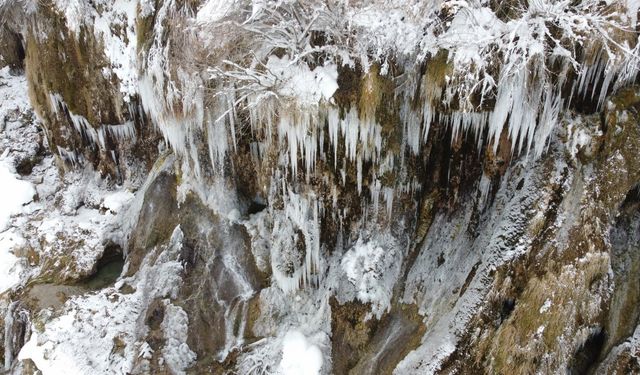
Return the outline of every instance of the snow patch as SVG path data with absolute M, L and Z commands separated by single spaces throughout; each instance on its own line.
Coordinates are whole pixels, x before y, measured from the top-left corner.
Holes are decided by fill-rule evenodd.
M 236 5 L 236 0 L 208 0 L 199 8 L 196 17 L 196 22 L 200 24 L 214 23 L 219 21 L 230 13 L 234 9 L 234 5 Z
M 14 172 L 13 166 L 9 164 L 7 159 L 8 149 L 0 159 L 0 181 L 3 181 L 0 185 L 0 211 L 0 231 L 6 230 L 11 216 L 16 215 L 24 211 L 24 205 L 32 201 L 35 194 L 35 190 L 32 184 L 26 181 L 20 180 Z
M 280 363 L 279 373 L 283 375 L 319 375 L 323 364 L 323 358 L 321 350 L 307 339 L 301 332 L 294 330 L 290 330 L 285 336 L 283 340 L 282 351 L 282 359 Z
M 23 268 L 18 257 L 15 256 L 12 251 L 25 244 L 26 242 L 22 236 L 14 230 L 12 229 L 0 233 L 0 294 L 18 284 L 21 280 L 20 276 Z
M 288 56 L 280 58 L 272 55 L 269 58 L 266 65 L 271 74 L 274 81 L 273 85 L 277 87 L 277 91 L 280 95 L 294 99 L 298 105 L 302 106 L 307 105 L 316 105 L 322 100 L 329 101 L 338 88 L 337 80 L 338 74 L 336 65 L 329 63 L 323 66 L 316 67 L 312 72 L 305 63 L 297 63 L 290 60 Z M 267 83 L 266 87 L 270 87 Z
M 122 208 L 127 206 L 134 198 L 134 194 L 128 191 L 124 190 L 109 194 L 105 197 L 102 203 L 102 208 L 106 209 L 114 213 L 114 214 L 120 212 Z

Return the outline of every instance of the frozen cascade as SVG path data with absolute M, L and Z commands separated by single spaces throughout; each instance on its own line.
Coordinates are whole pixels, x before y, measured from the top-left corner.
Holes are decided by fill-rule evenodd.
M 450 125 L 454 139 L 464 132 L 473 131 L 479 143 L 491 143 L 496 149 L 505 124 L 512 141 L 512 153 L 532 149 L 536 157 L 543 153 L 550 130 L 558 121 L 559 112 L 571 102 L 560 97 L 559 89 L 565 82 L 570 66 L 578 73 L 573 95 L 597 97 L 600 106 L 610 87 L 617 89 L 637 77 L 638 45 L 628 40 L 619 49 L 629 48 L 627 56 L 617 56 L 616 46 L 607 45 L 582 65 L 563 45 L 545 46 L 545 36 L 556 37 L 549 32 L 548 22 L 558 26 L 568 35 L 582 40 L 589 27 L 596 29 L 594 37 L 604 39 L 602 25 L 610 25 L 614 19 L 588 13 L 590 4 L 583 8 L 544 2 L 534 2 L 517 18 L 510 22 L 501 21 L 486 4 L 445 4 L 456 10 L 446 30 L 436 37 L 431 23 L 422 26 L 426 40 L 412 36 L 398 45 L 398 53 L 412 57 L 418 47 L 416 60 L 403 68 L 407 77 L 396 90 L 396 99 L 400 100 L 400 120 L 402 124 L 402 149 L 398 157 L 402 162 L 405 152 L 417 155 L 427 139 L 432 122 L 438 121 Z M 357 176 L 359 190 L 362 191 L 362 171 L 366 162 L 379 163 L 382 141 L 374 113 L 380 98 L 374 95 L 372 101 L 353 105 L 341 115 L 331 98 L 337 89 L 338 68 L 330 58 L 321 65 L 310 65 L 288 50 L 282 57 L 268 53 L 257 57 L 250 70 L 230 61 L 224 62 L 231 72 L 215 66 L 207 69 L 213 80 L 223 77 L 228 80 L 216 90 L 214 109 L 205 103 L 205 78 L 198 72 L 172 62 L 167 44 L 160 37 L 169 31 L 160 21 L 153 24 L 153 38 L 143 64 L 145 73 L 138 79 L 131 78 L 130 60 L 124 52 L 134 47 L 136 43 L 122 44 L 111 35 L 105 19 L 121 13 L 130 27 L 134 8 L 129 1 L 126 6 L 116 7 L 101 17 L 97 35 L 114 42 L 117 48 L 105 51 L 109 57 L 123 64 L 116 74 L 129 84 L 136 83 L 143 108 L 173 149 L 190 160 L 189 167 L 199 176 L 201 160 L 197 151 L 203 131 L 212 163 L 219 169 L 225 155 L 236 148 L 240 130 L 241 110 L 247 110 L 252 132 L 264 134 L 265 144 L 254 146 L 254 155 L 260 156 L 263 150 L 271 147 L 271 133 L 277 131 L 279 143 L 287 142 L 288 162 L 294 179 L 299 170 L 298 160 L 303 160 L 307 180 L 318 160 L 324 159 L 323 148 L 325 130 L 334 153 L 334 168 L 340 167 L 337 152 L 342 135 L 347 157 L 361 173 Z M 83 117 L 69 113 L 70 119 L 77 131 L 95 143 L 104 144 L 102 129 L 92 129 Z M 374 94 L 377 88 L 373 75 L 388 75 L 388 64 L 378 68 L 363 56 L 365 90 Z M 195 29 L 201 31 L 222 21 L 227 13 L 205 18 L 204 11 L 198 13 Z M 155 10 L 157 19 L 169 17 L 176 11 L 174 3 L 168 1 Z M 103 129 L 117 138 L 132 137 L 131 127 L 126 123 L 121 130 Z M 498 91 L 494 109 L 479 108 L 492 89 Z M 564 67 L 555 83 L 545 69 L 557 62 Z M 270 18 L 259 11 L 248 19 L 256 24 L 254 31 Z M 491 77 L 487 64 L 494 64 L 494 57 L 502 59 L 503 68 Z M 623 3 L 630 21 L 637 18 L 633 11 L 638 5 L 633 1 Z M 336 53 L 346 66 L 352 66 L 354 57 L 339 49 Z M 420 10 L 430 18 L 443 4 L 437 3 Z M 367 17 L 351 20 L 363 30 L 368 30 Z M 475 93 L 481 96 L 481 105 L 470 104 L 469 98 Z M 442 51 L 449 53 L 446 59 L 430 59 Z M 425 64 L 429 74 L 422 75 L 416 65 Z M 540 85 L 528 84 L 534 76 L 541 81 Z M 471 27 L 471 32 L 460 33 L 460 27 Z M 199 33 L 188 30 L 186 40 Z M 527 64 L 537 66 L 537 70 L 524 69 Z M 150 14 L 152 7 L 144 5 L 145 14 Z M 453 106 L 456 95 L 460 97 L 458 105 Z M 255 69 L 255 65 L 265 67 L 264 71 Z M 75 30 L 83 22 L 74 22 Z M 626 19 L 614 20 L 622 25 Z M 547 53 L 549 61 L 541 59 Z M 355 17 L 347 12 L 344 17 Z
M 13 353 L 12 355 L 13 347 L 13 315 L 17 302 L 12 302 L 9 306 L 6 312 L 4 320 L 5 325 L 4 330 L 5 333 L 4 338 L 4 347 L 5 351 L 4 356 L 5 363 L 4 364 L 4 370 L 7 371 L 10 369 L 13 359 Z
M 244 344 L 244 333 L 247 321 L 248 306 L 248 299 L 240 298 L 231 306 L 227 306 L 224 314 L 225 328 L 225 346 L 217 356 L 219 361 L 223 361 L 232 350 Z
M 286 293 L 291 293 L 298 290 L 299 288 L 318 284 L 322 275 L 320 271 L 322 263 L 320 240 L 320 219 L 318 203 L 313 196 L 306 198 L 289 190 L 285 197 L 285 209 L 283 217 L 279 217 L 274 224 L 272 236 L 273 242 L 271 249 L 271 261 L 273 276 L 279 287 Z M 301 250 L 298 246 L 299 240 L 303 241 L 304 249 L 304 254 L 300 254 Z M 298 233 L 302 236 L 300 240 Z
M 403 85 L 396 88 L 395 97 L 401 101 L 399 111 L 402 126 L 401 149 L 397 157 L 403 166 L 405 153 L 417 155 L 427 140 L 432 123 L 439 122 L 450 127 L 453 141 L 463 134 L 473 133 L 480 149 L 485 143 L 492 145 L 495 152 L 505 126 L 511 142 L 512 154 L 532 151 L 537 158 L 545 151 L 549 135 L 570 103 L 559 93 L 572 67 L 579 74 L 573 95 L 596 95 L 601 103 L 609 87 L 619 87 L 621 81 L 628 82 L 636 76 L 637 58 L 611 59 L 598 55 L 591 65 L 574 64 L 570 52 L 559 46 L 546 52 L 543 38 L 549 31 L 545 19 L 559 10 L 544 2 L 531 7 L 522 19 L 508 23 L 501 22 L 488 7 L 470 7 L 464 12 L 458 12 L 450 29 L 434 45 L 424 44 L 429 56 L 442 49 L 449 52 L 448 60 L 425 61 L 429 75 L 422 76 L 409 65 Z M 375 105 L 379 100 L 374 94 L 373 102 L 339 108 L 330 99 L 335 91 L 336 67 L 330 64 L 313 68 L 287 56 L 264 55 L 266 71 L 253 73 L 234 63 L 229 63 L 233 70 L 226 75 L 223 69 L 210 68 L 213 79 L 226 78 L 216 94 L 213 107 L 203 105 L 202 77 L 177 67 L 177 84 L 170 84 L 172 75 L 167 56 L 169 50 L 156 40 L 146 61 L 148 68 L 139 85 L 143 106 L 173 149 L 190 160 L 189 167 L 200 175 L 199 135 L 202 131 L 212 164 L 219 170 L 227 154 L 235 152 L 242 117 L 246 114 L 252 133 L 261 140 L 251 144 L 252 156 L 260 162 L 269 148 L 286 149 L 286 159 L 279 159 L 279 167 L 289 167 L 292 180 L 304 169 L 307 183 L 319 160 L 327 160 L 324 150 L 325 134 L 333 154 L 333 168 L 345 173 L 345 161 L 338 158 L 339 147 L 344 147 L 346 160 L 355 166 L 358 193 L 363 191 L 363 180 L 374 181 L 381 176 L 383 146 L 382 129 L 375 119 Z M 495 77 L 489 76 L 484 65 L 494 49 L 504 52 L 504 66 Z M 456 27 L 470 24 L 482 39 L 468 41 Z M 494 108 L 482 107 L 482 102 L 493 89 L 496 95 Z M 554 82 L 548 73 L 549 66 L 556 64 L 563 67 Z M 365 72 L 366 91 L 376 87 L 371 77 L 379 71 Z M 383 187 L 397 191 L 387 197 L 406 191 L 415 191 L 416 186 L 408 189 L 399 185 Z M 479 92 L 481 105 L 471 104 L 469 97 Z M 369 187 L 373 201 L 381 187 Z M 598 94 L 593 83 L 605 77 Z M 163 5 L 158 14 L 168 14 L 170 6 Z M 154 32 L 163 32 L 163 26 L 156 23 Z M 176 106 L 181 109 L 179 119 L 172 111 Z M 543 52 L 549 54 L 549 61 L 543 61 Z M 273 145 L 273 133 L 277 134 L 277 145 Z M 258 86 L 246 84 L 257 79 Z M 371 161 L 373 170 L 364 167 Z M 527 51 L 525 58 L 521 59 L 522 51 Z M 442 70 L 444 77 L 435 75 Z M 568 20 L 576 15 L 568 13 Z M 529 63 L 534 69 L 524 68 Z
M 31 324 L 28 311 L 22 308 L 19 301 L 14 301 L 9 305 L 5 314 L 4 321 L 5 326 L 4 329 L 4 370 L 9 371 L 13 365 L 13 361 L 24 344 L 29 338 Z
M 237 296 L 229 301 L 221 298 L 217 302 L 222 304 L 224 309 L 225 333 L 225 344 L 223 349 L 218 355 L 219 360 L 223 360 L 233 349 L 243 344 L 244 335 L 244 331 L 248 309 L 248 301 L 256 292 L 247 278 L 245 269 L 244 271 L 238 262 L 237 255 L 232 249 L 228 251 L 223 250 L 224 254 L 221 255 L 222 263 L 228 274 L 231 278 L 237 290 Z M 235 327 L 239 321 L 240 325 Z

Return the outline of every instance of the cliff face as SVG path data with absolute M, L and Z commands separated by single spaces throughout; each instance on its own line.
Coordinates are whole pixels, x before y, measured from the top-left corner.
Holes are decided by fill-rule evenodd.
M 381 1 L 367 2 L 176 0 L 0 1 L 1 83 L 0 173 L 7 174 L 7 197 L 18 204 L 0 206 L 0 259 L 6 260 L 6 279 L 0 280 L 1 352 L 7 373 L 232 373 L 247 374 L 608 373 L 639 372 L 639 242 L 640 117 L 638 2 L 537 2 Z

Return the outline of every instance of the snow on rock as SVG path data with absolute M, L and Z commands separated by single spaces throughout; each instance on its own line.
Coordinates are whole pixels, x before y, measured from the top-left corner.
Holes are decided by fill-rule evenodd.
M 80 37 L 80 30 L 90 24 L 96 37 L 102 40 L 104 45 L 104 53 L 110 63 L 102 72 L 106 75 L 113 72 L 118 77 L 120 89 L 126 102 L 136 93 L 137 75 L 136 62 L 137 38 L 135 30 L 135 25 L 137 17 L 138 0 L 122 0 L 118 1 L 102 0 L 97 0 L 89 2 L 82 0 L 55 0 L 54 5 L 64 16 L 67 27 L 76 37 Z M 143 4 L 142 10 L 146 9 Z
M 14 229 L 10 229 L 0 233 L 0 294 L 14 286 L 20 282 L 23 268 L 19 258 L 14 255 L 12 251 L 23 245 L 27 241 Z
M 500 266 L 523 255 L 531 248 L 531 241 L 526 227 L 536 211 L 545 212 L 549 197 L 552 192 L 547 185 L 551 180 L 561 186 L 567 166 L 559 150 L 553 150 L 553 170 L 543 171 L 539 168 L 526 168 L 526 161 L 522 160 L 504 176 L 490 208 L 482 214 L 477 234 L 473 236 L 461 228 L 466 228 L 473 219 L 472 200 L 467 201 L 464 206 L 451 215 L 444 213 L 437 214 L 416 259 L 409 271 L 402 299 L 402 303 L 412 303 L 418 306 L 420 314 L 424 316 L 427 330 L 420 346 L 406 356 L 393 371 L 397 374 L 415 374 L 436 373 L 448 357 L 455 351 L 466 326 L 478 307 L 482 304 L 492 279 L 488 275 Z M 515 188 L 520 180 L 523 184 L 519 189 Z
M 110 238 L 113 227 L 121 221 L 114 211 L 120 210 L 131 198 L 126 190 L 113 191 L 96 177 L 96 173 L 90 169 L 83 172 L 73 171 L 66 174 L 61 182 L 61 188 L 53 196 L 42 202 L 33 203 L 33 213 L 28 219 L 30 224 L 20 228 L 28 234 L 30 246 L 37 251 L 45 267 L 41 272 L 48 272 L 60 279 L 71 279 L 88 276 L 93 272 L 96 263 L 103 253 L 106 240 Z M 105 199 L 108 203 L 103 207 Z
M 95 16 L 93 25 L 95 34 L 103 39 L 105 48 L 104 51 L 106 56 L 111 62 L 111 69 L 119 79 L 120 89 L 124 96 L 125 101 L 129 101 L 137 92 L 137 75 L 136 60 L 137 42 L 138 38 L 135 31 L 137 15 L 138 0 L 122 0 L 113 2 L 103 2 L 101 11 L 97 12 Z M 117 25 L 123 29 L 115 29 L 113 25 Z
M 6 151 L 4 157 L 0 157 L 0 181 L 3 181 L 0 185 L 0 211 L 0 231 L 5 231 L 9 223 L 9 219 L 12 215 L 16 215 L 24 211 L 23 206 L 33 200 L 35 194 L 35 190 L 32 184 L 26 181 L 20 180 L 13 170 L 13 166 L 8 164 L 5 157 L 7 153 Z
M 319 375 L 323 364 L 323 358 L 321 350 L 317 346 L 312 343 L 301 332 L 294 330 L 290 330 L 284 337 L 282 345 L 282 359 L 280 363 L 279 373 L 283 375 Z
M 26 77 L 19 75 L 15 76 L 10 74 L 10 67 L 5 67 L 0 69 L 0 130 L 2 130 L 4 124 L 1 123 L 5 121 L 5 116 L 12 112 L 26 112 L 30 107 L 27 91 Z
M 186 312 L 180 307 L 172 304 L 165 300 L 165 316 L 162 323 L 162 328 L 164 332 L 166 341 L 162 351 L 163 356 L 168 366 L 174 374 L 185 374 L 184 370 L 192 365 L 196 358 L 196 354 L 190 349 L 186 342 L 188 337 L 188 326 L 189 320 Z
M 382 246 L 376 241 L 365 241 L 360 237 L 355 246 L 344 254 L 341 262 L 341 266 L 350 283 L 355 287 L 358 300 L 364 303 L 372 303 L 372 313 L 379 319 L 384 313 L 389 311 L 394 284 L 397 279 L 400 270 L 401 258 L 398 250 L 391 246 Z
M 18 359 L 32 359 L 43 374 L 98 374 L 131 373 L 134 362 L 142 353 L 147 352 L 143 338 L 146 330 L 140 321 L 146 312 L 147 307 L 152 300 L 158 298 L 172 299 L 177 297 L 177 293 L 182 283 L 181 273 L 184 268 L 178 259 L 183 237 L 182 232 L 178 226 L 174 231 L 168 245 L 158 254 L 151 253 L 144 259 L 142 269 L 133 277 L 121 279 L 116 285 L 120 289 L 125 283 L 133 286 L 135 292 L 128 294 L 119 292 L 117 288 L 108 288 L 97 293 L 74 297 L 65 303 L 63 311 L 48 319 L 44 316 L 45 322 L 43 330 L 34 329 L 34 333 L 20 352 Z M 163 323 L 167 342 L 162 352 L 166 363 L 174 373 L 183 373 L 196 357 L 186 344 L 186 316 L 181 308 L 174 306 L 167 302 L 167 317 Z
M 271 74 L 270 78 L 274 81 L 263 83 L 267 87 L 274 85 L 278 94 L 296 101 L 297 105 L 301 106 L 310 105 L 316 105 L 322 100 L 329 101 L 338 88 L 337 79 L 338 75 L 337 70 L 337 66 L 333 64 L 327 64 L 324 66 L 319 66 L 312 70 L 305 64 L 300 64 L 290 60 L 287 56 L 280 58 L 272 55 L 268 59 L 266 66 Z
M 588 154 L 590 154 L 589 146 L 590 146 L 594 137 L 602 136 L 602 132 L 598 129 L 590 129 L 584 121 L 582 117 L 578 116 L 570 120 L 567 125 L 568 141 L 566 144 L 567 150 L 573 159 L 576 159 L 576 157 L 580 151 L 584 151 Z
M 129 191 L 124 190 L 111 193 L 104 197 L 102 204 L 102 208 L 106 209 L 114 213 L 118 213 L 122 208 L 127 206 L 131 202 L 135 195 Z

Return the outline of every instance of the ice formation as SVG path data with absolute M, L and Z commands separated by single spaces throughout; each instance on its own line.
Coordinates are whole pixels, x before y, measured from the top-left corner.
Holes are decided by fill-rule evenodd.
M 96 42 L 102 77 L 113 85 L 115 123 L 92 123 L 93 113 L 75 113 L 68 92 L 47 91 L 37 110 L 50 115 L 62 135 L 77 142 L 56 145 L 43 123 L 45 140 L 29 142 L 47 146 L 66 162 L 59 172 L 49 153 L 32 158 L 34 170 L 19 177 L 16 167 L 28 151 L 11 149 L 19 132 L 38 139 L 36 122 L 17 118 L 28 112 L 26 80 L 0 69 L 0 127 L 3 152 L 0 163 L 0 295 L 7 333 L 18 323 L 14 299 L 35 280 L 82 280 L 92 275 L 108 251 L 122 250 L 126 265 L 114 286 L 70 296 L 53 312 L 43 309 L 26 321 L 33 331 L 16 359 L 13 335 L 5 333 L 5 369 L 30 359 L 44 374 L 166 371 L 179 374 L 228 365 L 243 374 L 325 374 L 340 366 L 340 344 L 360 340 L 352 349 L 362 362 L 349 370 L 366 372 L 389 360 L 398 374 L 436 373 L 465 340 L 476 343 L 497 332 L 510 311 L 481 317 L 492 324 L 477 325 L 479 310 L 506 302 L 494 295 L 499 282 L 509 292 L 519 274 L 501 274 L 499 268 L 522 259 L 536 245 L 560 259 L 570 236 L 560 225 L 569 222 L 590 233 L 606 248 L 611 207 L 622 204 L 625 192 L 610 193 L 593 170 L 631 174 L 632 151 L 592 158 L 598 147 L 605 150 L 622 131 L 634 135 L 624 123 L 634 116 L 609 100 L 639 80 L 638 1 L 525 1 L 506 11 L 491 1 L 324 1 L 208 0 L 199 2 L 134 0 L 50 1 L 67 37 Z M 583 264 L 607 265 L 610 259 L 580 242 L 577 264 L 557 266 L 562 277 L 594 286 L 597 297 L 569 312 L 587 320 L 600 313 L 598 305 L 611 296 L 597 276 L 587 284 L 579 268 Z M 560 357 L 561 368 L 598 328 L 568 327 Z M 59 34 L 44 35 L 37 27 L 37 3 L 27 0 L 13 2 L 33 22 L 20 31 L 43 42 Z M 548 296 L 529 310 L 548 315 L 560 304 Z M 550 325 L 535 325 L 537 338 L 550 333 Z M 148 319 L 158 318 L 151 305 L 163 312 L 152 333 Z M 105 166 L 105 155 L 116 165 L 116 179 Z M 583 216 L 595 217 L 596 225 L 579 227 Z M 91 161 L 83 156 L 89 148 L 99 154 Z M 210 329 L 202 339 L 193 327 Z M 137 231 L 149 231 L 148 238 L 136 239 Z M 605 119 L 600 130 L 592 112 Z M 588 206 L 597 199 L 606 210 Z M 10 3 L 0 0 L 0 16 Z M 603 128 L 616 124 L 615 135 Z

